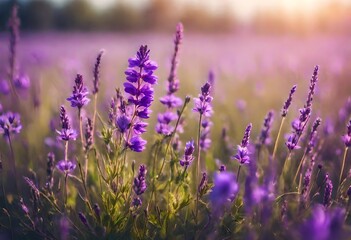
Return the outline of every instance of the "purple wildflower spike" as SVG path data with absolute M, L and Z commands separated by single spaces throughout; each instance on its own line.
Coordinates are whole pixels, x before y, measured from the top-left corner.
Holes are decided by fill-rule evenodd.
M 329 176 L 330 175 L 326 174 L 325 179 L 325 190 L 323 200 L 323 204 L 325 207 L 329 207 L 331 205 L 331 201 L 333 186 L 332 182 L 329 178 Z
M 1 134 L 5 137 L 9 137 L 11 133 L 12 134 L 18 134 L 22 128 L 22 126 L 20 120 L 20 115 L 17 113 L 7 112 L 0 115 L 0 134 Z
M 180 161 L 180 165 L 187 168 L 191 163 L 194 159 L 193 153 L 194 153 L 195 148 L 194 144 L 194 140 L 192 140 L 187 142 L 185 147 L 184 154 L 183 158 Z
M 85 147 L 84 147 L 86 152 L 90 150 L 93 144 L 93 129 L 92 122 L 90 118 L 87 118 L 86 126 L 85 131 Z
M 76 107 L 79 109 L 88 104 L 90 100 L 91 99 L 87 98 L 88 93 L 89 93 L 87 89 L 83 84 L 83 76 L 79 74 L 77 74 L 75 81 L 75 86 L 73 87 L 73 91 L 71 96 L 68 98 L 66 99 L 71 103 L 71 107 Z
M 246 128 L 243 139 L 242 140 L 241 145 L 238 145 L 237 153 L 233 158 L 237 160 L 240 164 L 246 164 L 250 163 L 250 159 L 249 154 L 250 153 L 248 149 L 250 134 L 252 128 L 252 124 L 250 123 Z
M 201 115 L 203 115 L 207 117 L 209 117 L 211 116 L 213 112 L 211 104 L 213 98 L 210 96 L 210 92 L 211 86 L 209 82 L 206 82 L 201 88 L 201 94 L 199 94 L 198 98 L 194 98 L 194 105 L 195 105 L 193 110 Z
M 295 92 L 296 92 L 297 87 L 295 84 L 290 91 L 289 97 L 288 98 L 284 104 L 283 109 L 282 107 L 281 115 L 282 117 L 286 117 L 288 112 L 288 110 L 291 104 L 292 100 L 292 98 Z
M 103 55 L 105 51 L 103 50 L 101 50 L 98 55 L 96 59 L 95 66 L 94 64 L 93 77 L 94 75 L 93 82 L 93 94 L 97 94 L 99 90 L 100 71 L 101 60 Z
M 270 135 L 270 131 L 273 120 L 274 113 L 271 109 L 271 112 L 270 110 L 264 120 L 263 127 L 262 126 L 261 132 L 258 139 L 257 146 L 267 145 L 271 142 Z
M 322 120 L 319 118 L 317 118 L 313 124 L 309 139 L 309 141 L 306 150 L 306 154 L 308 154 L 312 152 L 315 146 L 316 142 L 317 134 L 317 130 L 320 125 Z
M 78 215 L 81 222 L 88 228 L 90 228 L 88 221 L 85 215 L 81 212 L 79 212 Z
M 116 125 L 125 138 L 128 142 L 126 146 L 128 147 L 133 151 L 140 152 L 145 149 L 146 141 L 139 136 L 146 131 L 147 123 L 140 120 L 148 118 L 151 111 L 149 108 L 154 99 L 154 90 L 152 86 L 157 83 L 157 76 L 154 75 L 154 71 L 157 67 L 156 63 L 150 60 L 150 51 L 146 45 L 142 45 L 134 58 L 129 58 L 129 67 L 125 72 L 127 82 L 124 83 L 124 91 L 129 95 L 128 100 L 128 106 L 121 102 L 120 104 L 118 116 L 116 120 Z M 130 139 L 127 139 L 127 135 L 131 130 L 133 134 Z M 130 107 L 134 109 L 131 111 L 126 111 Z
M 160 102 L 167 108 L 165 112 L 158 115 L 157 123 L 155 128 L 157 133 L 167 136 L 173 133 L 174 128 L 173 123 L 178 118 L 177 114 L 173 112 L 173 109 L 182 106 L 182 100 L 178 97 L 174 95 L 179 89 L 179 80 L 177 77 L 178 57 L 179 51 L 179 47 L 181 43 L 183 36 L 183 27 L 181 23 L 178 23 L 175 36 L 174 43 L 174 52 L 172 56 L 170 73 L 168 77 L 167 95 L 160 98 Z
M 133 197 L 132 206 L 137 207 L 141 206 L 142 204 L 142 199 L 139 197 L 135 197 L 134 199 Z
M 61 131 L 56 130 L 57 133 L 59 134 L 58 139 L 62 140 L 63 141 L 76 140 L 77 136 L 77 132 L 73 129 L 71 128 L 69 119 L 65 109 L 64 106 L 61 106 L 60 110 L 60 114 L 61 126 L 62 127 Z
M 147 188 L 146 179 L 146 172 L 147 174 L 146 166 L 142 164 L 141 166 L 140 164 L 138 176 L 135 179 L 134 177 L 133 185 L 133 189 L 136 195 L 141 195 L 145 192 Z
M 206 119 L 202 121 L 201 125 L 202 129 L 200 137 L 200 146 L 201 150 L 206 151 L 210 148 L 211 144 L 211 139 L 209 137 L 210 129 L 211 131 L 212 122 L 207 119 Z
M 100 218 L 101 210 L 98 204 L 96 202 L 93 206 L 93 209 L 95 214 L 97 218 Z
M 17 5 L 14 5 L 12 9 L 11 16 L 9 20 L 8 25 L 10 32 L 10 47 L 9 45 L 10 53 L 9 58 L 10 80 L 9 78 L 12 89 L 14 87 L 13 83 L 18 70 L 17 59 L 17 50 L 19 39 L 20 30 L 19 32 L 20 24 L 20 20 L 18 17 L 18 9 Z
M 14 83 L 15 87 L 19 89 L 28 89 L 30 86 L 30 80 L 29 76 L 24 74 L 21 74 L 16 77 L 15 76 Z

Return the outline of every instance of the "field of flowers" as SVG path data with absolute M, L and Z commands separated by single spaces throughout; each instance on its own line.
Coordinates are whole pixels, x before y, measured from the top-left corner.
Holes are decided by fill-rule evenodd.
M 348 36 L 313 35 L 309 36 L 269 36 L 244 33 L 211 35 L 187 33 L 180 22 L 176 27 L 175 34 L 165 34 L 52 33 L 20 34 L 18 17 L 15 9 L 9 21 L 9 32 L 0 35 L 0 174 L 0 239 L 313 239 L 318 240 L 351 239 L 351 169 L 349 149 L 351 145 L 351 48 Z

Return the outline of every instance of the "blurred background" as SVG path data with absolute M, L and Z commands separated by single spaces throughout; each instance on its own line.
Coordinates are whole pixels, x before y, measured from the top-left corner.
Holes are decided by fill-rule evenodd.
M 20 7 L 20 16 L 22 20 L 22 29 L 28 31 L 51 31 L 55 30 L 64 31 L 72 30 L 81 31 L 147 31 L 151 30 L 164 31 L 170 31 L 178 21 L 182 21 L 188 30 L 199 31 L 221 32 L 249 30 L 257 32 L 280 33 L 293 32 L 303 34 L 314 32 L 327 32 L 340 33 L 351 32 L 351 0 L 252 0 L 248 1 L 234 0 L 16 0 Z M 0 0 L 0 22 L 4 23 L 7 21 L 13 0 Z M 0 30 L 4 30 L 4 24 Z

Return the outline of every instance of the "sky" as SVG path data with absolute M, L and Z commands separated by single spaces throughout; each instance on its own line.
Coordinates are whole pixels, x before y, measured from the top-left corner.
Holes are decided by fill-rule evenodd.
M 284 10 L 284 13 L 292 15 L 297 13 L 307 15 L 313 15 L 313 13 L 317 12 L 319 8 L 324 6 L 330 3 L 335 2 L 351 6 L 351 0 L 174 0 L 181 6 L 185 7 L 188 5 L 194 5 L 197 7 L 205 7 L 216 13 L 226 10 L 233 11 L 238 18 L 244 21 L 249 21 L 257 12 L 276 9 L 277 7 Z M 92 5 L 98 9 L 104 9 L 116 2 L 122 2 L 138 6 L 142 6 L 151 0 L 86 0 L 92 3 Z M 70 0 L 48 0 L 58 4 L 62 4 Z

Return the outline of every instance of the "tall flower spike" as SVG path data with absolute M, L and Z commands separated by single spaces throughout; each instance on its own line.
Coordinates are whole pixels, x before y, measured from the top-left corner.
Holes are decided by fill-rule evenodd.
M 295 92 L 296 92 L 297 87 L 295 84 L 290 91 L 289 97 L 288 98 L 284 104 L 283 109 L 282 107 L 281 115 L 282 117 L 286 117 L 288 112 L 288 110 L 291 104 L 292 100 L 292 98 Z
M 157 64 L 150 60 L 150 51 L 146 45 L 142 45 L 137 53 L 135 57 L 129 59 L 129 67 L 125 72 L 127 82 L 124 83 L 124 91 L 129 95 L 128 100 L 128 106 L 121 104 L 119 109 L 120 113 L 116 121 L 116 124 L 126 140 L 126 146 L 130 148 L 133 151 L 140 152 L 145 149 L 146 141 L 139 136 L 146 131 L 147 123 L 141 120 L 149 117 L 150 112 L 149 108 L 154 99 L 154 90 L 152 86 L 157 83 L 157 76 L 154 75 L 154 72 L 157 68 Z M 129 107 L 133 108 L 130 112 L 125 110 Z
M 195 149 L 194 140 L 190 140 L 192 141 L 187 142 L 185 147 L 184 154 L 183 158 L 180 161 L 180 165 L 187 168 L 191 163 L 194 159 L 194 158 L 193 154 Z
M 18 9 L 17 5 L 13 5 L 11 16 L 9 20 L 8 25 L 10 32 L 10 47 L 9 45 L 10 53 L 9 61 L 10 65 L 10 74 L 9 72 L 10 78 L 9 78 L 11 86 L 14 90 L 14 82 L 15 78 L 17 75 L 18 68 L 17 63 L 17 48 L 19 40 L 19 34 L 20 20 L 18 17 Z
M 267 145 L 271 142 L 270 135 L 270 131 L 273 120 L 274 113 L 271 109 L 271 112 L 270 110 L 264 120 L 264 122 L 261 131 L 261 132 L 258 139 L 257 146 Z
M 90 150 L 93 144 L 93 137 L 92 133 L 93 129 L 92 122 L 90 118 L 87 118 L 87 120 L 85 132 L 85 140 L 86 138 L 85 145 L 85 150 L 86 152 Z
M 101 61 L 103 55 L 105 51 L 103 50 L 101 50 L 98 55 L 96 59 L 95 66 L 94 64 L 93 77 L 94 75 L 93 82 L 93 94 L 97 94 L 99 90 L 100 73 L 100 69 Z
M 147 186 L 146 181 L 146 175 L 147 171 L 146 166 L 142 164 L 141 166 L 140 164 L 138 176 L 135 178 L 134 179 L 133 185 L 133 189 L 135 193 L 135 194 L 139 195 L 143 194 L 146 190 Z
M 233 159 L 235 159 L 241 164 L 246 164 L 250 163 L 250 160 L 248 148 L 249 143 L 250 133 L 252 128 L 252 124 L 251 123 L 246 127 L 245 131 L 244 136 L 242 140 L 241 145 L 238 145 L 237 153 L 234 157 L 233 155 Z
M 326 174 L 325 179 L 325 189 L 324 193 L 323 204 L 325 207 L 329 207 L 331 203 L 331 201 L 333 186 L 332 182 L 329 178 L 329 176 L 330 175 Z
M 74 171 L 76 167 L 76 164 L 72 161 L 66 160 L 62 160 L 58 162 L 56 166 L 62 173 L 67 174 L 68 174 Z
M 75 86 L 73 87 L 73 91 L 71 96 L 68 98 L 66 99 L 71 103 L 71 107 L 76 107 L 79 109 L 88 104 L 90 100 L 87 96 L 89 92 L 88 92 L 87 88 L 83 85 L 83 76 L 79 74 L 77 74 L 75 81 Z
M 322 120 L 319 118 L 317 118 L 313 124 L 309 139 L 309 141 L 306 150 L 306 154 L 308 154 L 312 152 L 315 146 L 316 142 L 317 134 L 317 130 L 320 125 Z
M 213 99 L 210 95 L 210 92 L 211 86 L 209 82 L 206 82 L 201 88 L 201 94 L 199 94 L 198 98 L 194 98 L 194 105 L 195 105 L 193 110 L 196 112 L 200 113 L 200 115 L 205 115 L 203 116 L 209 117 L 211 116 L 213 112 L 212 108 L 211 103 Z
M 51 190 L 54 184 L 53 172 L 54 170 L 55 155 L 51 152 L 47 155 L 47 176 L 46 185 L 45 185 L 47 189 Z
M 68 116 L 64 107 L 65 106 L 61 106 L 60 111 L 60 116 L 61 124 L 62 128 L 61 131 L 56 130 L 57 133 L 59 134 L 58 139 L 62 140 L 63 141 L 76 140 L 77 136 L 77 132 L 73 129 L 71 128 Z

